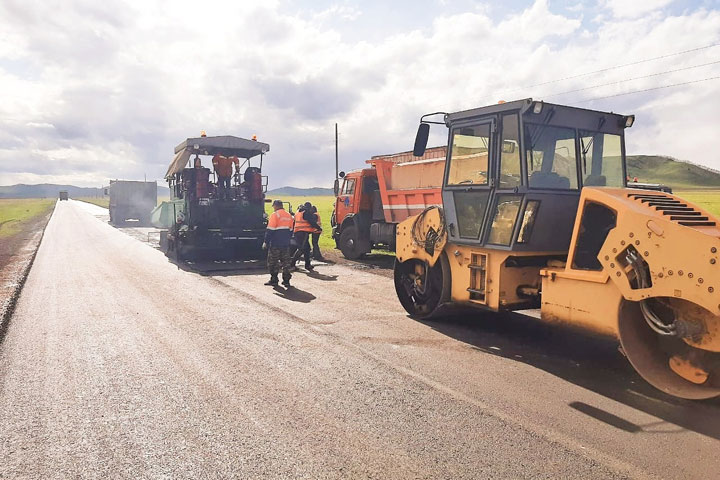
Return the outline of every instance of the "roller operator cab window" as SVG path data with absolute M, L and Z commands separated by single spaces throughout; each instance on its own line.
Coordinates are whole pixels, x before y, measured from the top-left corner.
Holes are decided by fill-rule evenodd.
M 500 173 L 499 184 L 500 188 L 513 188 L 521 185 L 520 153 L 518 121 L 518 114 L 511 114 L 502 116 L 502 141 L 500 165 Z
M 354 178 L 352 179 L 345 179 L 341 193 L 344 195 L 351 195 L 354 193 L 355 189 L 355 184 L 356 180 Z
M 503 245 L 508 246 L 511 242 L 514 228 L 522 200 L 522 195 L 499 195 L 498 197 L 488 241 L 489 244 Z
M 488 156 L 490 149 L 490 123 L 476 126 L 459 128 L 454 131 L 452 139 L 450 164 L 447 185 L 486 185 L 488 181 Z
M 577 161 L 575 145 L 575 130 L 570 128 L 558 127 L 543 125 L 525 124 L 525 139 L 528 176 L 530 188 L 540 188 L 570 190 L 578 188 L 577 169 Z
M 625 186 L 622 159 L 621 137 L 618 135 L 594 132 L 580 131 L 580 140 L 581 168 L 584 186 L 598 186 L 621 187 Z
M 454 192 L 454 200 L 458 226 L 458 233 L 461 238 L 477 240 L 481 232 L 490 193 L 487 190 L 483 191 L 459 192 Z
M 517 242 L 519 244 L 524 244 L 529 242 L 532 234 L 532 232 L 540 205 L 540 201 L 536 200 L 532 200 L 527 202 L 524 212 L 522 216 L 522 221 L 518 235 Z

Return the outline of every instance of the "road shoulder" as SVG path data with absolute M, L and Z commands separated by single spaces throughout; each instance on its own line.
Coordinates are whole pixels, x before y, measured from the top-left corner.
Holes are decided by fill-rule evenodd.
M 21 231 L 3 239 L 2 246 L 0 246 L 0 341 L 2 341 L 10 319 L 41 242 L 46 227 L 54 211 L 54 207 L 49 212 L 38 216 L 31 221 L 24 224 Z

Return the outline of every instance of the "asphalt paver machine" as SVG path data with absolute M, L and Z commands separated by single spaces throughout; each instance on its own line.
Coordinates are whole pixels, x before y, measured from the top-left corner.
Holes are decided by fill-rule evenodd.
M 163 229 L 160 234 L 161 249 L 170 257 L 180 260 L 205 259 L 256 258 L 262 255 L 262 245 L 268 218 L 264 209 L 267 178 L 262 175 L 263 156 L 269 151 L 269 144 L 233 136 L 202 136 L 187 139 L 175 147 L 175 155 L 165 175 L 172 197 L 156 208 L 152 216 L 153 225 Z M 222 186 L 212 168 L 212 158 L 216 155 L 238 158 L 239 167 L 234 169 L 230 187 Z
M 623 353 L 641 376 L 656 388 L 680 398 L 703 399 L 720 395 L 720 221 L 704 209 L 667 192 L 627 188 L 624 131 L 634 123 L 634 117 L 545 103 L 528 99 L 465 111 L 421 118 L 414 154 L 423 155 L 431 122 L 448 127 L 448 149 L 442 192 L 442 207 L 431 207 L 397 225 L 395 277 L 396 292 L 402 305 L 412 316 L 427 317 L 437 314 L 444 304 L 460 304 L 487 311 L 525 311 L 547 322 L 568 325 L 618 339 Z

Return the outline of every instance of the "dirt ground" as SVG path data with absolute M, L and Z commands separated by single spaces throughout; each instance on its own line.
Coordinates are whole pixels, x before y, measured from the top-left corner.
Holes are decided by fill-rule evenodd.
M 45 226 L 52 212 L 34 218 L 24 225 L 21 231 L 17 233 L 4 238 L 0 245 L 0 272 L 16 257 L 26 243 L 39 231 Z
M 328 263 L 344 265 L 360 270 L 383 276 L 389 278 L 393 278 L 393 266 L 395 257 L 391 252 L 383 253 L 374 253 L 368 254 L 357 260 L 347 260 L 338 249 L 321 248 L 323 255 Z
M 12 296 L 21 280 L 27 264 L 31 259 L 39 243 L 44 228 L 52 214 L 52 210 L 46 214 L 40 215 L 24 223 L 20 231 L 16 233 L 3 238 L 0 244 L 0 323 L 1 323 Z

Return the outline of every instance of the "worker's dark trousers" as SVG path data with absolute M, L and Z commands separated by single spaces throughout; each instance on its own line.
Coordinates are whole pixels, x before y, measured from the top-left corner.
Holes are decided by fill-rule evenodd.
M 312 258 L 316 260 L 319 260 L 323 258 L 320 249 L 319 244 L 319 240 L 321 233 L 312 233 Z
M 226 199 L 230 197 L 231 177 L 227 177 L 219 176 L 218 179 L 218 188 L 220 197 Z
M 282 275 L 283 281 L 289 281 L 291 277 L 290 267 L 291 269 L 291 258 L 289 250 L 289 247 L 280 248 L 276 247 L 269 247 L 268 252 L 267 263 L 268 269 L 272 279 L 276 280 L 281 269 L 282 269 Z
M 295 265 L 299 259 L 301 255 L 304 257 L 305 265 L 306 268 L 311 265 L 310 246 L 309 242 L 310 232 L 304 232 L 300 231 L 294 233 L 295 240 L 297 245 L 297 249 L 294 254 L 292 260 L 292 265 Z

